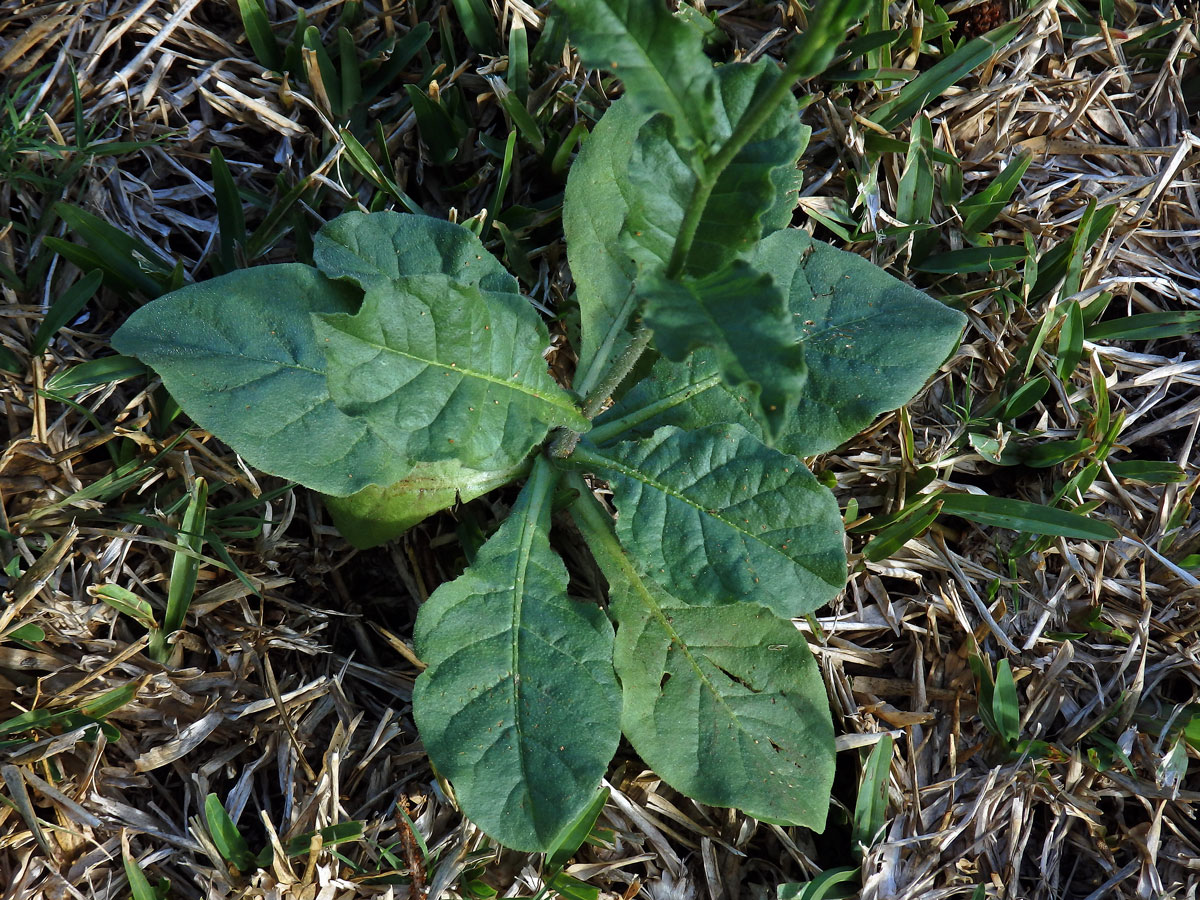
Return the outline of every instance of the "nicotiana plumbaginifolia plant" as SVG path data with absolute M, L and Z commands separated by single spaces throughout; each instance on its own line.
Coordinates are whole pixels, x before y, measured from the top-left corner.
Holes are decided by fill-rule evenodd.
M 886 410 L 907 402 L 957 343 L 964 317 L 860 259 L 789 227 L 798 189 L 797 162 L 807 137 L 791 87 L 824 68 L 865 4 L 827 3 L 818 8 L 782 68 L 768 61 L 713 66 L 701 50 L 701 36 L 656 0 L 559 0 L 584 63 L 617 73 L 626 91 L 601 119 L 569 172 L 562 217 L 580 310 L 574 391 L 555 383 L 542 359 L 549 332 L 513 280 L 467 229 L 432 217 L 350 212 L 326 224 L 314 238 L 314 266 L 284 263 L 238 271 L 172 292 L 137 311 L 113 338 L 116 348 L 151 365 L 186 413 L 261 469 L 320 491 L 346 535 L 362 546 L 387 539 L 434 511 L 515 481 L 525 482 L 510 513 L 459 578 L 438 588 L 419 611 L 414 644 L 427 667 L 415 683 L 414 716 L 429 755 L 467 815 L 502 844 L 525 851 L 551 848 L 592 803 L 622 733 L 660 778 L 700 803 L 737 807 L 765 821 L 823 827 L 833 772 L 833 728 L 822 680 L 794 620 L 833 600 L 846 581 L 843 530 L 835 500 L 799 459 L 834 448 Z M 567 569 L 550 544 L 552 502 L 565 486 L 573 519 L 609 585 L 605 608 L 570 596 Z M 617 515 L 600 505 L 584 474 L 608 483 Z

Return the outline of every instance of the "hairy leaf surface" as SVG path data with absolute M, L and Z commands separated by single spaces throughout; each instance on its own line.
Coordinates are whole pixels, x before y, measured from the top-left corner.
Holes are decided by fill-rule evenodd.
M 623 80 L 631 103 L 650 113 L 663 112 L 679 123 L 681 140 L 690 147 L 709 142 L 715 82 L 712 66 L 703 53 L 701 36 L 684 22 L 672 15 L 664 4 L 642 0 L 557 0 L 558 6 L 567 12 L 572 40 L 585 66 L 609 70 Z
M 644 320 L 653 330 L 656 348 L 665 357 L 681 363 L 691 351 L 701 346 L 711 347 L 722 381 L 740 396 L 746 397 L 751 415 L 765 426 L 762 430 L 771 442 L 786 426 L 791 411 L 806 383 L 804 351 L 796 339 L 796 332 L 783 295 L 770 276 L 759 273 L 739 259 L 728 267 L 705 277 L 670 280 L 655 272 L 645 274 L 639 287 L 645 298 Z
M 618 511 L 617 534 L 644 573 L 674 594 L 704 607 L 745 600 L 764 605 L 783 618 L 804 615 L 832 600 L 844 586 L 846 573 L 842 523 L 835 499 L 797 459 L 769 448 L 740 426 L 710 426 L 691 433 L 665 427 L 648 438 L 599 450 L 580 445 L 570 463 L 608 479 Z
M 328 279 L 310 267 L 287 263 L 241 270 L 175 291 L 142 307 L 114 334 L 113 345 L 122 353 L 137 357 L 158 371 L 168 391 L 193 420 L 223 440 L 255 467 L 331 495 L 349 495 L 373 483 L 389 484 L 403 477 L 411 467 L 365 425 L 336 407 L 326 387 L 324 354 L 313 333 L 313 313 L 350 313 L 358 306 L 359 291 Z
M 611 624 L 598 608 L 567 597 L 568 571 L 549 545 L 550 500 L 557 473 L 540 460 L 507 520 L 480 550 L 475 563 L 459 578 L 438 588 L 420 610 L 415 631 L 416 650 L 428 666 L 413 686 L 414 715 L 426 749 L 440 772 L 451 780 L 463 811 L 489 834 L 510 848 L 526 851 L 545 850 L 592 800 L 619 739 L 620 696 L 612 666 L 613 636 Z
M 370 548 L 394 539 L 429 516 L 460 502 L 467 502 L 527 474 L 528 460 L 507 469 L 481 471 L 464 467 L 454 460 L 432 463 L 420 463 L 400 481 L 388 486 L 372 486 L 345 498 L 325 497 L 325 503 L 339 532 L 355 547 Z
M 314 320 L 317 337 L 323 343 L 328 364 L 329 394 L 342 410 L 365 421 L 373 433 L 410 463 L 452 460 L 474 469 L 503 469 L 516 464 L 558 424 L 583 432 L 590 426 L 548 372 L 541 352 L 549 343 L 547 329 L 530 306 L 495 302 L 476 286 L 458 284 L 440 276 L 412 276 L 370 288 L 357 315 L 327 315 Z
M 965 321 L 962 315 L 891 276 L 860 257 L 812 239 L 800 231 L 790 229 L 767 236 L 748 260 L 757 268 L 771 275 L 785 291 L 804 351 L 809 378 L 787 426 L 773 445 L 786 452 L 804 457 L 831 450 L 865 428 L 879 414 L 908 402 L 954 348 Z M 716 353 L 702 348 L 682 364 L 660 359 L 649 376 L 597 421 L 598 435 L 631 437 L 648 434 L 666 424 L 692 429 L 714 421 L 737 422 L 756 434 L 761 432 L 747 400 L 719 382 Z

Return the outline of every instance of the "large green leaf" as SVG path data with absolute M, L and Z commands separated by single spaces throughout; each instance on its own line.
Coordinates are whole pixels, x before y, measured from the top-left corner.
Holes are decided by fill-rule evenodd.
M 329 394 L 343 411 L 359 418 L 402 459 L 413 463 L 452 460 L 473 469 L 503 469 L 516 464 L 558 424 L 583 432 L 589 427 L 570 397 L 550 376 L 541 352 L 549 343 L 547 329 L 530 306 L 498 302 L 475 286 L 459 284 L 439 275 L 403 277 L 369 289 L 359 313 L 317 317 L 314 328 L 326 352 Z
M 640 0 L 557 0 L 557 5 L 567 13 L 571 38 L 585 66 L 606 69 L 622 79 L 631 103 L 650 113 L 664 112 L 678 123 L 681 142 L 689 146 L 709 144 L 715 138 L 710 129 L 715 85 L 712 66 L 703 53 L 701 34 L 669 12 L 663 3 Z
M 336 408 L 326 387 L 324 355 L 313 334 L 313 313 L 349 313 L 357 307 L 359 291 L 328 279 L 306 265 L 289 264 L 250 268 L 177 290 L 142 307 L 113 335 L 113 347 L 148 364 L 160 374 L 167 389 L 193 420 L 223 440 L 257 468 L 332 495 L 349 495 L 373 483 L 389 484 L 403 477 L 411 467 L 361 422 Z
M 860 257 L 814 240 L 801 231 L 788 229 L 767 236 L 748 259 L 756 268 L 771 275 L 786 292 L 804 351 L 809 378 L 786 428 L 773 445 L 786 452 L 804 457 L 833 449 L 866 427 L 879 414 L 908 402 L 955 347 L 965 320 L 962 315 L 901 282 Z M 737 422 L 756 434 L 762 432 L 746 399 L 719 382 L 716 354 L 704 348 L 682 363 L 659 360 L 650 376 L 630 391 L 615 407 L 597 420 L 596 440 L 645 435 L 666 424 L 692 429 L 714 421 Z
M 503 295 L 499 301 L 524 306 L 529 305 L 519 295 L 517 282 L 485 248 L 474 234 L 462 226 L 441 219 L 385 211 L 368 214 L 351 211 L 328 222 L 314 238 L 313 255 L 317 267 L 330 278 L 352 280 L 365 290 L 383 287 L 403 277 L 445 275 L 460 285 L 477 285 L 485 291 Z
M 611 485 L 618 512 L 617 531 L 623 545 L 637 561 L 640 570 L 676 595 L 707 606 L 746 600 L 769 607 L 781 617 L 801 616 L 831 601 L 844 588 L 846 573 L 842 523 L 835 499 L 797 459 L 769 448 L 739 425 L 708 427 L 691 433 L 667 426 L 646 439 L 599 450 L 583 444 L 569 459 L 574 466 L 604 477 Z
M 717 166 L 716 160 L 700 159 L 676 138 L 674 123 L 664 115 L 655 116 L 640 127 L 628 163 L 632 199 L 625 232 L 626 244 L 639 263 L 653 270 L 668 264 L 688 209 L 704 176 L 716 177 L 715 184 L 705 200 L 683 271 L 695 277 L 716 271 L 768 232 L 788 225 L 795 205 L 796 163 L 810 131 L 800 123 L 797 102 L 789 95 L 724 169 L 705 173 L 704 168 Z M 746 127 L 744 119 L 756 99 L 769 90 L 779 76 L 775 67 L 766 60 L 753 64 L 726 65 L 718 70 L 719 94 L 714 113 L 713 139 L 722 143 Z
M 339 532 L 355 547 L 368 548 L 392 540 L 428 517 L 459 502 L 468 502 L 523 475 L 528 468 L 528 460 L 507 469 L 482 471 L 466 468 L 454 460 L 433 463 L 420 463 L 400 481 L 385 487 L 372 485 L 349 497 L 325 497 L 325 503 Z
M 549 546 L 550 501 L 557 474 L 540 459 L 508 519 L 480 550 L 475 563 L 461 577 L 438 588 L 420 610 L 415 631 L 416 651 L 428 665 L 413 687 L 414 716 L 424 744 L 437 769 L 452 781 L 461 809 L 484 830 L 506 846 L 520 851 L 545 851 L 590 803 L 618 744 L 620 701 L 612 664 L 613 628 L 599 608 L 567 597 L 568 571 Z
M 760 273 L 739 259 L 721 271 L 699 278 L 668 279 L 656 272 L 647 273 L 639 286 L 645 298 L 644 320 L 653 330 L 656 349 L 667 359 L 682 362 L 691 351 L 701 346 L 711 347 L 723 382 L 746 400 L 751 415 L 766 426 L 763 430 L 771 443 L 782 432 L 807 380 L 803 347 L 796 341 L 796 330 L 782 293 L 769 276 Z
M 789 623 L 758 604 L 741 602 L 715 607 L 696 607 L 637 573 L 593 508 L 579 503 L 572 509 L 610 585 L 611 609 L 619 624 L 613 660 L 623 689 L 622 730 L 645 762 L 671 786 L 704 804 L 738 808 L 755 817 L 777 823 L 798 824 L 822 830 L 826 817 L 834 771 L 833 729 L 823 683 L 803 636 Z

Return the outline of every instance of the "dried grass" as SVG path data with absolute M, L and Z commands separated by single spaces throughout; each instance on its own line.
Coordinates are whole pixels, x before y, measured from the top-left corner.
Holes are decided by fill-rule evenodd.
M 432 519 L 386 550 L 358 554 L 342 543 L 308 493 L 275 491 L 200 431 L 168 449 L 148 415 L 162 400 L 122 385 L 91 391 L 73 408 L 38 395 L 50 375 L 107 353 L 107 336 L 129 309 L 109 292 L 35 360 L 25 350 L 69 265 L 57 260 L 28 291 L 4 285 L 0 342 L 22 360 L 23 375 L 3 374 L 7 443 L 0 458 L 2 561 L 22 560 L 0 606 L 0 630 L 36 623 L 46 640 L 0 645 L 0 720 L 27 710 L 82 708 L 106 691 L 127 687 L 134 698 L 111 716 L 119 741 L 83 726 L 0 747 L 0 898 L 127 898 L 123 852 L 180 897 L 415 897 L 422 885 L 370 883 L 346 858 L 376 875 L 411 874 L 417 850 L 402 809 L 437 859 L 423 887 L 427 896 L 457 896 L 464 871 L 484 878 L 510 896 L 532 896 L 541 885 L 536 859 L 490 849 L 433 778 L 412 725 L 408 700 L 417 662 L 405 640 L 420 600 L 458 568 L 451 518 Z M 1196 492 L 1200 370 L 1194 338 L 1140 345 L 1085 345 L 1085 366 L 1036 408 L 1037 430 L 1051 437 L 1077 435 L 1098 382 L 1125 418 L 1117 443 L 1135 457 L 1178 462 L 1190 480 L 1160 487 L 1121 481 L 1106 469 L 1086 494 L 1127 537 L 1107 545 L 1065 539 L 1008 563 L 1011 534 L 947 519 L 884 563 L 866 562 L 856 538 L 853 579 L 812 636 L 843 737 L 837 804 L 853 805 L 856 754 L 886 732 L 896 737 L 888 832 L 864 859 L 864 899 L 969 896 L 976 884 L 1003 898 L 1196 896 L 1200 836 L 1193 817 L 1200 781 L 1164 777 L 1167 723 L 1184 721 L 1198 696 L 1197 578 L 1170 561 L 1200 548 L 1200 526 L 1192 516 L 1163 546 L 1169 515 Z M 158 0 L 25 3 L 0 4 L 0 76 L 10 86 L 44 66 L 30 127 L 44 140 L 69 149 L 76 139 L 67 63 L 76 67 L 86 120 L 108 140 L 152 142 L 140 151 L 90 157 L 62 196 L 202 273 L 213 253 L 218 224 L 206 155 L 220 146 L 243 190 L 271 195 L 277 176 L 326 186 L 324 206 L 303 211 L 310 225 L 360 194 L 341 157 L 326 101 L 266 77 L 243 40 L 234 4 Z M 1200 210 L 1195 179 L 1200 146 L 1185 96 L 1198 41 L 1197 11 L 1169 3 L 1117 4 L 1127 37 L 1172 18 L 1186 18 L 1157 63 L 1127 61 L 1112 34 L 1071 41 L 1063 33 L 1067 4 L 1046 0 L 1027 13 L 1019 39 L 931 107 L 936 145 L 966 161 L 968 193 L 989 181 L 1020 151 L 1035 154 L 1018 194 L 991 230 L 999 244 L 1032 236 L 1042 250 L 1072 237 L 1089 200 L 1119 206 L 1113 227 L 1086 260 L 1079 301 L 1110 290 L 1127 313 L 1200 307 Z M 585 850 L 569 871 L 604 888 L 605 898 L 773 897 L 773 887 L 852 860 L 841 828 L 825 839 L 691 804 L 623 755 L 610 775 L 612 846 Z M 916 459 L 907 458 L 901 415 L 890 416 L 818 465 L 867 513 L 896 507 L 917 462 L 938 462 L 940 484 L 1044 502 L 1055 470 L 1000 470 L 964 447 L 950 400 L 994 395 L 1046 310 L 1007 309 L 983 282 L 969 299 L 971 326 L 959 352 L 909 413 Z M 261 497 L 262 532 L 226 541 L 230 560 L 206 559 L 177 668 L 150 661 L 141 629 L 95 598 L 95 586 L 114 583 L 161 600 L 169 574 L 178 501 L 195 475 L 223 484 L 218 505 Z M 872 171 L 860 110 L 876 90 L 863 84 L 818 99 L 804 204 L 817 211 L 841 195 L 843 176 Z M 1056 753 L 1007 758 L 980 724 L 968 654 L 979 651 L 1015 666 L 1025 735 L 1055 743 Z M 482 179 L 457 210 L 448 208 L 407 115 L 386 136 L 402 188 L 443 215 L 469 217 L 491 202 L 495 174 L 481 153 Z M 0 265 L 22 274 L 41 257 L 39 224 L 56 194 L 9 177 L 1 185 Z M 709 2 L 743 54 L 777 54 L 796 22 L 796 3 Z M 197 822 L 207 793 L 216 792 L 255 846 L 276 845 L 276 863 L 248 879 L 229 871 Z M 437 76 L 458 83 L 480 112 L 480 131 L 504 133 L 489 62 L 474 58 Z M 110 473 L 126 437 L 162 463 L 107 504 L 77 493 Z M 351 819 L 364 822 L 364 841 L 286 858 L 279 848 L 293 836 Z M 574 98 L 601 85 L 572 62 L 539 87 L 569 126 Z M 550 308 L 567 292 L 561 245 L 536 250 L 534 300 Z M 903 159 L 891 154 L 878 166 L 877 194 L 863 197 L 882 227 L 891 222 Z M 369 5 L 356 39 L 412 26 L 411 3 Z M 1127 642 L 1095 629 L 1073 642 L 1050 639 L 1095 606 Z M 495 2 L 503 21 L 538 28 L 541 13 L 529 2 Z M 525 203 L 551 195 L 529 170 L 518 170 L 511 196 Z M 1133 767 L 1098 765 L 1098 734 L 1111 735 Z M 884 240 L 858 249 L 903 269 L 902 247 Z M 53 151 L 24 150 L 27 167 L 55 172 Z M 308 12 L 328 32 L 342 6 L 331 1 Z M 912 22 L 914 3 L 892 4 L 896 23 Z M 294 19 L 291 4 L 277 0 L 273 21 Z M 471 507 L 485 522 L 503 498 Z M 452 24 L 448 3 L 423 16 Z

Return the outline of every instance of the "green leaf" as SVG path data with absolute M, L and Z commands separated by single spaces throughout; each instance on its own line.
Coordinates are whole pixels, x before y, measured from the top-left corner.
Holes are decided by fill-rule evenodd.
M 475 286 L 486 292 L 501 295 L 492 299 L 501 304 L 524 308 L 530 305 L 519 296 L 516 281 L 484 247 L 477 237 L 460 225 L 431 217 L 386 211 L 369 214 L 350 212 L 333 219 L 320 229 L 313 242 L 314 263 L 328 278 L 351 281 L 366 291 L 386 287 L 405 277 L 442 275 L 460 285 Z
M 47 393 L 70 397 L 96 386 L 118 382 L 148 373 L 146 365 L 131 357 L 120 355 L 114 355 L 91 360 L 57 372 L 47 382 L 44 389 Z
M 927 223 L 931 218 L 934 186 L 934 178 L 931 160 L 933 147 L 931 122 L 927 116 L 919 115 L 914 121 L 904 169 L 897 190 L 896 215 L 903 223 Z
M 529 466 L 526 460 L 508 469 L 480 471 L 466 468 L 453 459 L 440 462 L 417 464 L 409 474 L 394 484 L 384 487 L 372 485 L 348 497 L 324 497 L 324 503 L 340 533 L 354 546 L 363 549 L 379 545 L 397 537 L 429 516 L 460 502 L 468 502 L 523 475 Z
M 646 125 L 651 115 L 625 98 L 607 110 L 570 169 L 564 200 L 563 222 L 581 315 L 580 373 L 619 354 L 637 267 L 633 256 L 652 268 L 666 266 L 697 177 L 678 150 L 673 149 L 662 119 Z M 755 139 L 740 151 L 718 180 L 692 248 L 693 273 L 716 270 L 750 241 L 789 225 L 799 185 L 795 165 L 810 131 L 799 123 L 795 102 L 787 102 L 776 111 Z M 764 63 L 753 66 L 731 65 L 717 70 L 720 103 L 715 107 L 714 139 L 726 140 L 744 116 L 755 97 L 770 84 L 771 69 Z M 659 179 L 671 179 L 669 193 Z M 642 231 L 641 237 L 630 237 L 631 231 Z M 654 159 L 661 152 L 670 158 Z M 631 159 L 637 146 L 638 160 Z
M 1090 341 L 1142 341 L 1184 336 L 1200 332 L 1200 310 L 1138 314 L 1114 319 L 1089 326 L 1086 331 L 1086 338 Z
M 39 356 L 44 353 L 56 333 L 76 318 L 98 289 L 103 279 L 103 273 L 98 270 L 92 270 L 79 281 L 74 284 L 55 300 L 36 330 L 30 351 L 32 356 Z
M 968 494 L 942 494 L 942 514 L 954 515 L 982 524 L 1012 529 L 1020 532 L 1068 537 L 1089 540 L 1116 540 L 1120 535 L 1113 526 L 1069 511 L 1014 499 Z
M 597 607 L 568 598 L 568 570 L 549 547 L 548 532 L 556 472 L 540 459 L 508 519 L 481 549 L 474 565 L 456 580 L 438 588 L 420 610 L 415 632 L 416 650 L 428 666 L 413 686 L 414 715 L 427 751 L 440 773 L 451 780 L 463 811 L 486 832 L 513 850 L 547 850 L 592 802 L 618 741 L 620 700 L 611 662 L 613 637 L 610 623 Z
M 359 313 L 325 315 L 314 318 L 315 335 L 326 351 L 328 393 L 341 410 L 363 424 L 401 460 L 409 464 L 455 460 L 472 469 L 503 469 L 519 463 L 553 426 L 563 425 L 581 433 L 590 427 L 569 396 L 550 376 L 541 352 L 550 344 L 547 329 L 535 312 L 518 294 L 501 294 L 455 283 L 444 276 L 411 276 L 369 289 Z
M 997 50 L 1020 32 L 1023 22 L 1014 21 L 972 40 L 925 71 L 903 87 L 894 98 L 884 103 L 870 115 L 870 119 L 889 131 L 913 117 L 947 89 L 990 58 Z
M 893 737 L 885 733 L 871 750 L 864 767 L 853 818 L 853 839 L 856 849 L 871 847 L 881 836 L 886 823 L 886 814 L 889 795 L 888 788 L 893 751 Z
M 705 204 L 682 272 L 695 276 L 716 272 L 735 256 L 754 245 L 763 234 L 788 226 L 795 205 L 796 163 L 809 131 L 800 125 L 797 102 L 790 95 L 717 177 Z M 626 243 L 639 264 L 654 270 L 669 263 L 689 206 L 702 178 L 699 169 L 716 163 L 699 159 L 676 137 L 677 124 L 663 115 L 649 119 L 638 131 L 628 163 L 631 199 L 625 230 Z M 718 101 L 713 107 L 712 140 L 723 142 L 746 127 L 745 117 L 779 77 L 775 67 L 765 60 L 755 64 L 728 65 L 718 70 Z
M 206 796 L 204 807 L 204 816 L 212 841 L 224 859 L 244 874 L 256 869 L 255 857 L 236 825 L 230 817 L 216 794 L 211 793 Z
M 567 13 L 570 36 L 585 66 L 609 70 L 623 81 L 630 103 L 650 114 L 664 112 L 677 123 L 679 141 L 689 146 L 713 144 L 712 119 L 715 91 L 715 79 L 712 66 L 703 53 L 701 37 L 696 31 L 670 13 L 665 4 L 643 0 L 557 0 L 557 6 Z
M 788 428 L 775 442 L 776 448 L 802 457 L 831 450 L 865 428 L 878 414 L 908 402 L 954 348 L 965 320 L 962 315 L 903 283 L 862 258 L 814 240 L 801 231 L 789 229 L 767 236 L 748 259 L 755 268 L 770 274 L 784 290 L 798 327 L 809 376 Z M 717 422 L 739 423 L 754 433 L 761 433 L 744 399 L 721 384 L 714 353 L 702 348 L 683 363 L 656 362 L 650 377 L 631 390 L 615 407 L 599 418 L 592 438 L 598 445 L 618 435 L 641 436 L 668 424 L 690 429 Z
M 998 246 L 996 247 L 970 247 L 940 254 L 930 257 L 914 267 L 921 271 L 942 274 L 955 274 L 975 272 L 996 271 L 1012 267 L 1023 261 L 1027 255 L 1023 246 Z
M 738 808 L 756 818 L 775 823 L 804 825 L 820 831 L 826 820 L 834 768 L 833 731 L 823 683 L 803 635 L 789 622 L 756 603 L 737 602 L 715 607 L 695 607 L 638 574 L 611 532 L 607 516 L 588 495 L 571 508 L 610 586 L 611 610 L 619 625 L 613 660 L 623 688 L 622 730 L 642 759 L 673 788 L 706 805 Z
M 809 882 L 782 884 L 777 888 L 777 900 L 840 900 L 851 897 L 858 893 L 856 886 L 861 878 L 860 868 L 844 866 L 823 871 Z
M 1020 735 L 1020 723 L 1019 701 L 1010 665 L 1007 659 L 1002 659 L 997 663 L 992 700 L 992 713 L 997 729 L 998 735 L 1011 746 L 1015 744 Z
M 767 447 L 740 426 L 711 426 L 691 433 L 665 427 L 646 439 L 597 450 L 581 445 L 569 461 L 610 481 L 619 512 L 617 531 L 623 545 L 637 559 L 639 570 L 677 595 L 704 607 L 745 600 L 768 607 L 781 617 L 801 616 L 831 601 L 845 587 L 846 567 L 840 516 L 835 499 L 798 460 Z
M 373 483 L 392 484 L 412 468 L 364 424 L 335 407 L 326 385 L 324 354 L 314 335 L 312 313 L 350 312 L 357 306 L 358 290 L 332 281 L 305 265 L 287 264 L 239 270 L 203 283 L 186 286 L 138 309 L 113 336 L 113 347 L 154 367 L 179 405 L 202 427 L 215 434 L 257 468 L 329 494 L 348 496 Z
M 282 58 L 278 44 L 271 30 L 269 20 L 263 0 L 238 0 L 238 6 L 247 40 L 259 63 L 271 70 L 280 70 Z
M 561 832 L 547 849 L 546 856 L 546 866 L 550 869 L 561 869 L 577 852 L 592 832 L 601 813 L 611 793 L 608 787 L 599 790 L 583 812 Z
M 453 4 L 464 33 L 470 45 L 476 52 L 493 56 L 499 55 L 500 47 L 496 33 L 496 20 L 486 3 L 481 0 L 453 0 Z
M 633 104 L 622 100 L 613 104 L 596 125 L 571 166 L 564 195 L 562 219 L 580 312 L 579 373 L 586 373 L 602 354 L 602 363 L 616 354 L 627 316 L 620 315 L 623 306 L 632 293 L 636 266 L 619 241 L 633 196 L 626 172 L 634 136 L 649 116 Z
M 646 273 L 638 286 L 645 299 L 644 321 L 653 329 L 656 349 L 666 358 L 680 363 L 696 347 L 711 346 L 724 385 L 746 398 L 751 415 L 765 426 L 762 431 L 773 441 L 782 432 L 807 380 L 803 347 L 796 341 L 796 330 L 782 293 L 769 276 L 760 273 L 739 259 L 730 266 L 709 276 L 672 281 L 655 272 Z

